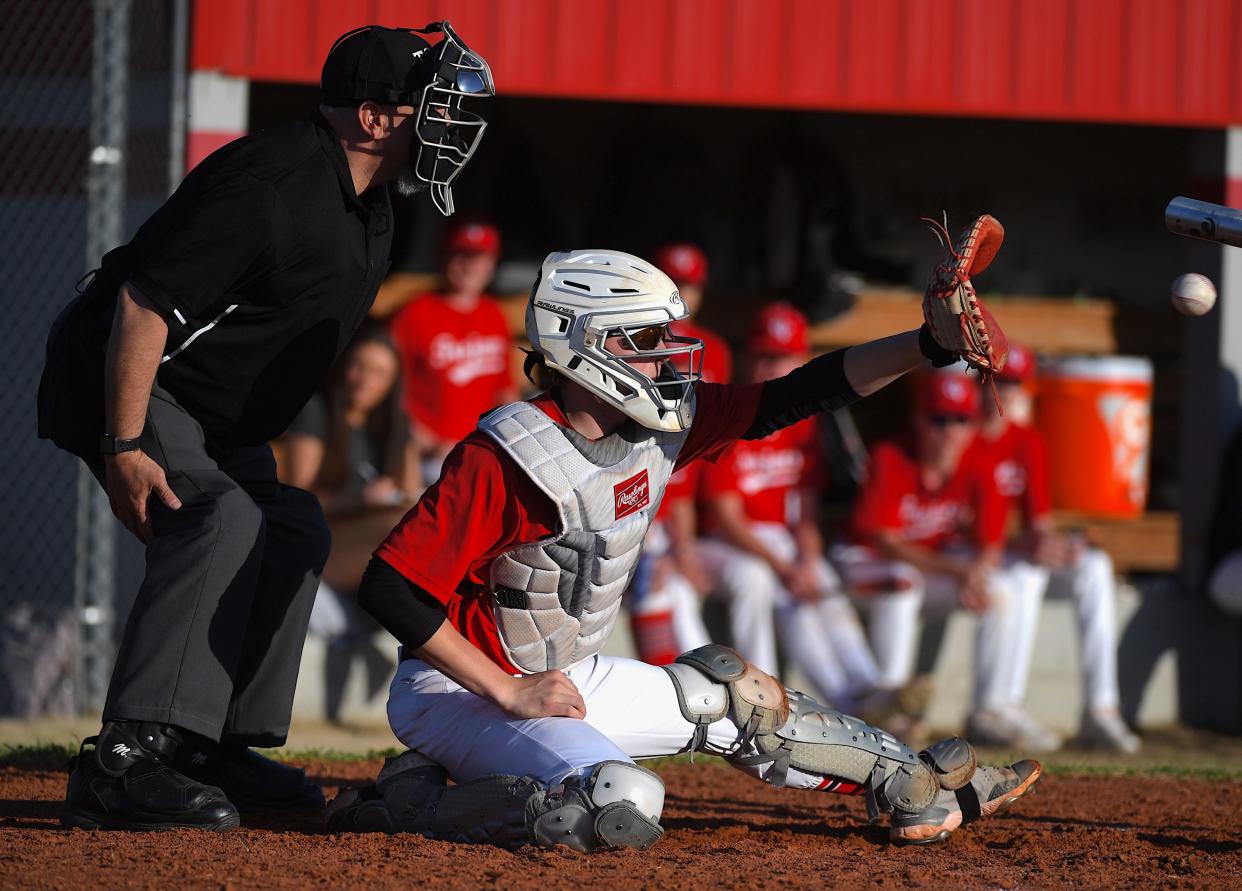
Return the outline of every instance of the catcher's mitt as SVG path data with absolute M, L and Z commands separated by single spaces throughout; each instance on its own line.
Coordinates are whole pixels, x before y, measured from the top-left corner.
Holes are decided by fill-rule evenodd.
M 930 276 L 923 302 L 924 319 L 934 340 L 943 348 L 959 355 L 972 367 L 988 375 L 1004 369 L 1008 348 L 1007 340 L 1000 326 L 976 294 L 971 278 L 989 265 L 1003 243 L 1004 229 L 994 217 L 983 214 L 963 230 L 956 243 L 952 242 L 945 225 L 933 218 L 923 218 L 946 250 Z

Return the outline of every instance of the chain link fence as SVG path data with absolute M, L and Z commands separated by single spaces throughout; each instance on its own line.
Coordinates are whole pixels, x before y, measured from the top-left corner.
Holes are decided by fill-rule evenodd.
M 0 278 L 6 285 L 5 322 L 0 330 L 5 386 L 0 392 L 0 451 L 0 488 L 7 502 L 0 518 L 3 575 L 0 584 L 0 718 L 76 713 L 98 708 L 105 693 L 122 617 L 140 577 L 142 554 L 136 543 L 122 539 L 102 491 L 78 461 L 36 437 L 35 398 L 46 336 L 52 321 L 74 294 L 74 283 L 109 249 L 129 238 L 140 223 L 161 203 L 179 177 L 182 145 L 186 0 L 42 0 L 38 3 L 4 1 L 0 5 L 5 37 L 0 46 Z

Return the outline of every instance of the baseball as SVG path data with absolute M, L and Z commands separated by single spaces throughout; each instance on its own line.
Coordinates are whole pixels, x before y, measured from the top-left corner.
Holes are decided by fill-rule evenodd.
M 1216 301 L 1217 295 L 1215 287 L 1210 279 L 1203 275 L 1194 273 L 1180 275 L 1173 283 L 1171 293 L 1172 304 L 1180 313 L 1190 316 L 1202 316 L 1212 309 Z

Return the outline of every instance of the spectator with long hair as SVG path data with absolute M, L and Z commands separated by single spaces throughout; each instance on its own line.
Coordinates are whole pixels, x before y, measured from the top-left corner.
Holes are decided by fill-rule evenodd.
M 365 326 L 332 371 L 324 392 L 312 399 L 291 426 L 285 440 L 283 473 L 288 483 L 309 489 L 319 497 L 333 533 L 333 545 L 311 616 L 310 632 L 327 640 L 328 649 L 325 664 L 325 713 L 329 721 L 339 722 L 348 675 L 355 657 L 360 657 L 366 670 L 368 697 L 382 689 L 395 663 L 373 641 L 379 625 L 353 605 L 353 596 L 368 554 L 382 539 L 393 519 L 391 508 L 403 509 L 421 487 L 417 461 L 403 407 L 399 353 L 382 327 Z

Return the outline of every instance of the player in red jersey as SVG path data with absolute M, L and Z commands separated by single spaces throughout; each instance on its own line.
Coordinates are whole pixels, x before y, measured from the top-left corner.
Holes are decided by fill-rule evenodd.
M 663 782 L 635 760 L 688 751 L 704 750 L 775 786 L 864 794 L 871 814 L 891 813 L 890 836 L 902 844 L 941 841 L 969 819 L 994 813 L 1025 794 L 1041 776 L 1038 763 L 1024 760 L 1008 768 L 977 767 L 971 746 L 956 737 L 917 753 L 887 733 L 795 692 L 724 646 L 700 646 L 666 667 L 600 655 L 638 561 L 642 541 L 674 470 L 700 458 L 715 460 L 736 439 L 752 440 L 875 391 L 921 362 L 925 350 L 941 361 L 952 355 L 930 347 L 926 332 L 913 331 L 821 356 L 779 379 L 741 387 L 696 381 L 702 342 L 669 333 L 668 323 L 685 318 L 686 308 L 672 280 L 642 259 L 612 250 L 553 253 L 545 259 L 527 309 L 528 373 L 544 393 L 488 413 L 446 459 L 443 474 L 376 552 L 360 587 L 359 602 L 402 642 L 402 659 L 390 692 L 389 723 L 409 751 L 387 763 L 373 786 L 341 794 L 328 813 L 331 829 L 377 829 L 508 846 L 563 844 L 585 852 L 614 847 L 647 848 L 662 836 Z M 689 375 L 676 372 L 673 359 L 689 361 Z
M 732 380 L 733 364 L 732 352 L 727 342 L 717 334 L 693 321 L 701 308 L 708 275 L 707 258 L 700 248 L 690 243 L 673 243 L 660 248 L 655 255 L 654 262 L 676 285 L 687 310 L 687 317 L 672 324 L 671 329 L 677 335 L 699 339 L 704 343 L 702 379 L 710 383 L 728 383 Z M 683 372 L 689 369 L 679 368 Z
M 720 582 L 731 603 L 734 645 L 751 662 L 767 671 L 776 671 L 773 616 L 789 660 L 830 703 L 845 711 L 871 711 L 878 707 L 880 673 L 857 616 L 828 560 L 818 522 L 818 495 L 827 482 L 814 418 L 781 429 L 762 440 L 739 441 L 718 463 L 705 465 L 703 487 L 707 536 L 700 545 L 706 567 Z M 747 348 L 748 381 L 757 382 L 779 378 L 808 361 L 807 319 L 796 309 L 784 302 L 769 305 L 752 321 Z
M 440 290 L 418 295 L 393 316 L 390 329 L 402 358 L 407 410 L 424 469 L 424 484 L 433 481 L 448 450 L 475 427 L 481 413 L 517 397 L 510 369 L 512 340 L 506 323 L 495 301 L 484 292 L 493 277 L 501 246 L 499 231 L 489 223 L 469 219 L 450 224 L 442 244 L 443 284 Z
M 1009 543 L 1009 554 L 1051 598 L 1073 598 L 1077 609 L 1084 701 L 1076 744 L 1133 753 L 1141 746 L 1138 738 L 1127 728 L 1121 716 L 1116 661 L 1116 585 L 1112 560 L 1103 550 L 1087 546 L 1081 537 L 1060 532 L 1053 526 L 1048 462 L 1043 438 L 1031 422 L 1031 400 L 1027 386 L 1035 379 L 1036 365 L 1031 351 L 1011 342 L 1007 365 L 995 378 L 999 402 L 983 399 L 983 418 L 977 443 L 993 473 L 995 486 L 1010 511 L 1021 513 L 1020 533 Z M 1024 638 L 1020 664 L 1013 678 L 1017 695 L 1025 686 L 1034 640 Z M 1023 623 L 1037 623 L 1038 613 L 1023 617 Z
M 942 614 L 958 606 L 978 614 L 971 727 L 995 740 L 1007 733 L 1005 741 L 1044 751 L 1056 748 L 1060 741 L 1022 711 L 1025 683 L 1021 660 L 1034 635 L 1042 590 L 1027 574 L 1003 561 L 1004 505 L 991 483 L 990 469 L 973 445 L 979 402 L 977 383 L 954 368 L 918 376 L 911 433 L 901 438 L 880 443 L 873 451 L 871 472 L 855 505 L 849 545 L 835 549 L 833 556 L 848 585 L 869 608 L 872 646 L 882 670 L 882 685 L 896 689 L 908 684 L 913 673 L 919 614 L 924 610 Z

